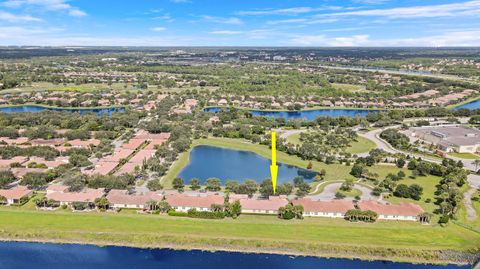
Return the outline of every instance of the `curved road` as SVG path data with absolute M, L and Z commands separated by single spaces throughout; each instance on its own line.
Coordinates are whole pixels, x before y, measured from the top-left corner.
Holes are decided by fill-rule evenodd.
M 317 185 L 316 191 L 318 190 L 318 186 L 325 184 L 328 184 L 320 194 L 310 195 L 307 197 L 313 200 L 317 200 L 328 201 L 335 200 L 335 196 L 337 189 L 341 188 L 342 182 L 338 182 L 330 183 L 330 185 L 328 181 L 324 183 Z M 360 196 L 361 200 L 377 200 L 379 199 L 371 194 L 371 189 L 361 185 L 357 184 L 356 184 L 352 187 L 359 190 L 360 190 L 362 194 Z M 346 200 L 353 200 L 353 197 L 347 197 Z

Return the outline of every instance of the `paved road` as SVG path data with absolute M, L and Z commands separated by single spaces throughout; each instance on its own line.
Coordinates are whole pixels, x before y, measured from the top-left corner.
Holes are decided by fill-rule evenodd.
M 325 183 L 320 185 L 328 184 L 320 194 L 312 195 L 310 195 L 307 197 L 313 200 L 318 200 L 327 201 L 334 200 L 337 189 L 339 189 L 342 184 L 341 182 L 336 182 L 332 183 L 326 182 Z M 352 187 L 359 190 L 363 193 L 360 196 L 361 200 L 376 200 L 379 199 L 371 194 L 371 189 L 364 186 L 362 185 L 356 184 Z M 344 199 L 347 200 L 352 200 L 355 198 L 351 197 L 348 197 Z M 318 185 L 316 189 L 317 191 L 318 189 Z
M 427 156 L 417 155 L 413 153 L 408 152 L 404 152 L 400 150 L 396 149 L 392 146 L 386 141 L 379 137 L 381 132 L 387 129 L 393 128 L 397 128 L 400 126 L 393 126 L 385 128 L 376 129 L 363 134 L 358 134 L 363 137 L 371 140 L 375 143 L 377 148 L 381 149 L 389 153 L 401 153 L 425 160 L 435 163 L 441 163 L 441 161 L 437 159 L 431 158 Z M 462 161 L 465 168 L 471 171 L 475 171 L 477 170 L 474 164 L 473 165 L 473 160 L 468 159 L 464 159 L 448 155 L 448 158 L 452 159 L 456 161 Z M 358 155 L 361 157 L 363 156 Z
M 473 221 L 474 220 L 478 217 L 476 212 L 474 208 L 473 207 L 471 199 L 478 189 L 480 189 L 480 176 L 470 174 L 472 175 L 468 175 L 468 182 L 470 186 L 470 188 L 464 195 L 464 200 L 466 207 L 467 213 L 467 217 L 469 221 Z
M 281 134 L 280 135 L 279 137 L 285 139 L 292 135 L 305 132 L 308 130 L 304 129 L 294 129 L 290 130 L 276 129 L 275 131 Z

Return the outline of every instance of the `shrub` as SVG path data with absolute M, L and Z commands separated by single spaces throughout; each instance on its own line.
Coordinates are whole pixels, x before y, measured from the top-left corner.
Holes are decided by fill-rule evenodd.
M 83 202 L 74 202 L 73 204 L 72 202 L 72 207 L 74 210 L 78 210 L 79 211 L 84 210 L 88 208 L 88 204 Z
M 188 213 L 184 212 L 178 212 L 172 209 L 173 210 L 169 210 L 168 213 L 169 216 L 184 217 L 188 217 Z
M 441 224 L 447 224 L 449 221 L 450 217 L 447 215 L 442 215 L 439 219 L 438 223 Z
M 193 218 L 212 219 L 221 219 L 225 218 L 225 214 L 222 210 L 222 212 L 216 212 L 202 211 L 198 211 L 194 208 L 189 210 L 188 209 L 187 216 Z

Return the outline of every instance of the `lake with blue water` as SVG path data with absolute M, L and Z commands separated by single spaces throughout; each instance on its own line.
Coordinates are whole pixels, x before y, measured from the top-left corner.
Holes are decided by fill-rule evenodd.
M 203 184 L 207 178 L 215 177 L 221 179 L 223 184 L 228 179 L 233 179 L 242 182 L 246 179 L 251 179 L 260 182 L 270 177 L 270 160 L 263 157 L 253 152 L 234 150 L 224 148 L 208 146 L 198 146 L 193 148 L 190 154 L 190 163 L 177 175 L 187 182 L 192 178 L 198 178 Z M 289 182 L 294 178 L 299 176 L 307 180 L 313 180 L 317 173 L 308 170 L 279 163 L 278 173 L 278 177 L 277 181 L 280 183 Z
M 54 111 L 71 112 L 83 114 L 88 113 L 96 113 L 99 115 L 105 114 L 108 116 L 114 112 L 124 112 L 126 108 L 122 107 L 118 107 L 98 108 L 69 108 L 51 107 L 41 106 L 27 105 L 22 106 L 10 106 L 0 107 L 0 112 L 9 113 L 30 113 L 39 112 L 47 110 Z
M 480 99 L 478 99 L 471 102 L 455 107 L 454 110 L 462 109 L 463 108 L 472 110 L 479 109 L 480 109 Z
M 364 117 L 370 113 L 377 113 L 383 110 L 373 110 L 351 109 L 316 109 L 314 110 L 290 111 L 274 111 L 252 110 L 248 110 L 255 116 L 263 116 L 277 118 L 285 118 L 286 120 L 295 119 L 305 119 L 309 121 L 312 121 L 321 116 L 338 117 L 342 116 L 353 117 L 359 116 L 360 117 Z M 222 108 L 216 107 L 209 107 L 204 109 L 205 112 L 209 112 L 214 113 L 221 111 Z
M 417 265 L 406 263 L 398 263 L 378 261 L 366 261 L 343 259 L 330 259 L 310 257 L 295 257 L 283 255 L 265 254 L 250 254 L 229 252 L 181 251 L 166 249 L 143 249 L 123 247 L 101 247 L 86 245 L 49 244 L 18 242 L 0 242 L 0 269 L 98 269 L 237 269 L 359 269 L 469 269 L 469 266 L 459 266 L 449 265 L 445 266 L 431 265 Z

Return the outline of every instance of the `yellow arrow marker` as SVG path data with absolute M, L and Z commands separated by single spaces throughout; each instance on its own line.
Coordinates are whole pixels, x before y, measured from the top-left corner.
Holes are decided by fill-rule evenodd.
M 276 134 L 275 132 L 271 132 L 271 136 L 272 146 L 271 145 L 272 151 L 272 160 L 270 168 L 273 192 L 275 195 L 276 191 L 277 181 L 278 167 L 276 163 Z

